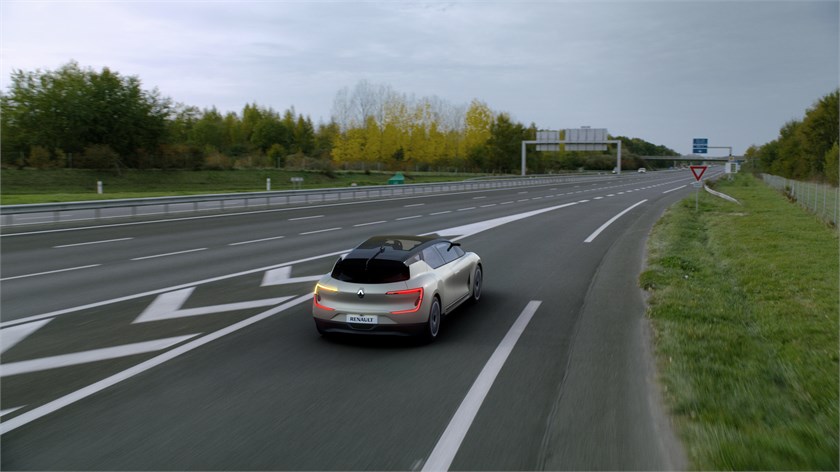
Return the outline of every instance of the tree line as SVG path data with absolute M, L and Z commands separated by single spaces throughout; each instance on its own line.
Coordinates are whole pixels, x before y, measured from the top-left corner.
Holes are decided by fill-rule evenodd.
M 838 138 L 840 138 L 840 88 L 821 98 L 805 111 L 805 116 L 800 120 L 790 120 L 781 127 L 778 138 L 761 146 L 750 146 L 744 156 L 754 163 L 757 170 L 784 177 L 802 180 L 824 180 L 836 186 L 840 177 L 840 149 L 838 149 Z
M 293 107 L 281 112 L 254 103 L 245 105 L 240 113 L 219 111 L 214 107 L 203 109 L 178 103 L 154 90 L 144 90 L 138 77 L 126 77 L 107 68 L 97 71 L 72 61 L 54 71 L 13 71 L 8 91 L 0 93 L 2 119 L 1 164 L 5 167 L 63 168 L 204 169 L 227 169 L 245 167 L 304 167 L 321 169 L 452 170 L 509 173 L 519 171 L 521 140 L 535 140 L 537 128 L 534 123 L 527 127 L 475 98 L 469 105 L 454 105 L 438 97 L 414 97 L 394 91 L 390 86 L 361 81 L 352 88 L 345 87 L 335 95 L 330 122 L 314 125 L 310 117 L 298 114 Z M 614 149 L 604 154 L 560 151 L 543 153 L 528 149 L 529 172 L 548 172 L 565 169 L 611 169 L 614 165 Z M 641 161 L 633 162 L 634 155 L 675 155 L 675 151 L 635 138 L 621 137 L 628 167 L 642 165 Z

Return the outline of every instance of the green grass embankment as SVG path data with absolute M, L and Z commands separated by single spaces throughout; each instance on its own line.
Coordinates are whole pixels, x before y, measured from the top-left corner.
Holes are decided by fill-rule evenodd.
M 338 187 L 348 187 L 354 183 L 360 186 L 386 184 L 394 172 L 328 172 L 312 171 L 260 170 L 250 169 L 223 171 L 210 171 L 150 170 L 146 171 L 126 170 L 121 172 L 74 169 L 46 170 L 25 170 L 3 169 L 0 173 L 0 204 L 44 203 L 111 199 L 266 191 L 266 178 L 271 178 L 271 190 L 285 190 L 292 189 L 291 177 L 304 177 L 302 188 L 307 189 Z M 405 184 L 462 180 L 482 174 L 420 173 L 405 173 Z M 104 194 L 100 195 L 96 193 L 97 181 L 103 181 Z
M 650 293 L 649 309 L 660 376 L 665 388 L 665 397 L 693 468 L 704 470 L 838 470 L 838 297 L 840 262 L 837 233 L 753 177 L 739 174 L 733 182 L 721 181 L 715 188 L 742 201 L 743 207 L 701 192 L 699 211 L 695 211 L 694 195 L 671 208 L 655 227 L 648 244 L 648 267 L 639 280 Z

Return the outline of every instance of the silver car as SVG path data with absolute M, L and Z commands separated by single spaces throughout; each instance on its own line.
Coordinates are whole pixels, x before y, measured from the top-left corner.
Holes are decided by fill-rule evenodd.
M 481 295 L 483 276 L 482 260 L 475 253 L 462 251 L 460 244 L 435 236 L 391 236 L 373 236 L 339 259 L 331 272 L 320 279 L 315 288 L 312 310 L 317 330 L 320 334 L 340 333 L 419 335 L 430 341 L 438 337 L 442 318 L 464 302 L 477 302 Z

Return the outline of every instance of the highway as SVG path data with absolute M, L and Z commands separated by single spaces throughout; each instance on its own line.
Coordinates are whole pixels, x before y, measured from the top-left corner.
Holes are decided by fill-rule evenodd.
M 685 467 L 684 454 L 668 423 L 658 395 L 642 292 L 637 284 L 648 232 L 668 206 L 694 192 L 692 173 L 685 170 L 609 176 L 590 182 L 476 191 L 159 220 L 129 219 L 103 224 L 4 230 L 0 242 L 0 469 L 9 470 L 442 470 L 676 469 Z M 460 308 L 444 320 L 439 339 L 430 345 L 393 337 L 321 339 L 309 313 L 314 279 L 329 271 L 338 256 L 373 234 L 429 234 L 458 238 L 465 250 L 479 253 L 484 263 L 484 292 L 478 305 Z

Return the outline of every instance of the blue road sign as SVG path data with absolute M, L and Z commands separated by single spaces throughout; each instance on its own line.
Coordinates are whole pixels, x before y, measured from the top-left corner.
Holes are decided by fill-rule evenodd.
M 708 138 L 694 138 L 693 141 L 693 147 L 697 148 L 702 147 L 707 147 L 708 145 Z
M 704 147 L 694 147 L 692 152 L 695 154 L 707 154 L 708 152 L 708 148 Z

